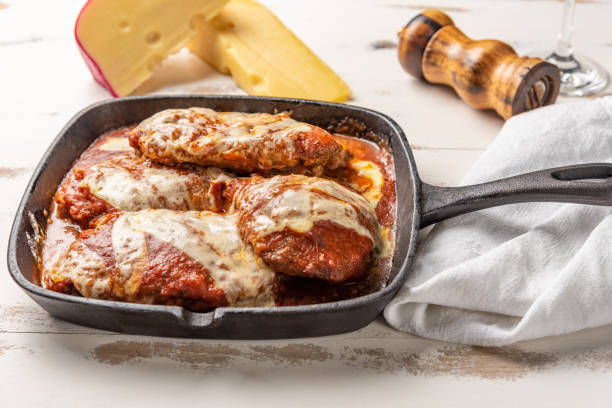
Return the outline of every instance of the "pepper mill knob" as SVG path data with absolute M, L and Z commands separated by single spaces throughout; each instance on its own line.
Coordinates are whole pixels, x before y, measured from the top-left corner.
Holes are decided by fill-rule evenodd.
M 519 113 L 554 103 L 559 93 L 560 77 L 558 67 L 539 58 L 519 57 L 511 46 L 503 42 L 495 40 L 472 40 L 456 27 L 450 17 L 440 10 L 433 9 L 422 12 L 411 20 L 399 33 L 398 55 L 401 65 L 409 74 L 432 83 L 446 84 L 452 87 L 466 103 L 478 109 L 494 109 L 504 120 Z

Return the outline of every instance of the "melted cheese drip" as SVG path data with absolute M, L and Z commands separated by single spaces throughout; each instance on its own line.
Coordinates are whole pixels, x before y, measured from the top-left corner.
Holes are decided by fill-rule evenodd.
M 157 239 L 175 247 L 198 262 L 208 270 L 216 285 L 225 292 L 226 299 L 231 306 L 274 306 L 273 295 L 271 291 L 274 274 L 252 251 L 248 246 L 243 245 L 237 230 L 235 217 L 230 215 L 223 216 L 210 212 L 177 212 L 166 210 L 147 210 L 123 215 L 114 223 L 112 234 L 113 246 L 116 262 L 124 280 L 134 270 L 139 269 L 132 266 L 143 256 L 143 250 L 146 246 L 144 234 L 150 234 Z
M 107 151 L 127 151 L 132 150 L 132 147 L 130 146 L 128 138 L 124 137 L 109 137 L 99 148 L 100 150 Z
M 359 234 L 371 239 L 375 244 L 379 241 L 377 234 L 373 234 L 359 222 L 358 212 L 370 217 L 373 225 L 378 225 L 374 211 L 368 201 L 361 196 L 332 181 L 302 176 L 292 176 L 289 187 L 279 195 L 268 200 L 253 213 L 254 222 L 250 224 L 253 232 L 259 236 L 265 236 L 289 228 L 297 232 L 308 232 L 316 221 L 330 221 L 355 231 Z M 241 206 L 240 201 L 247 201 L 245 194 L 266 194 L 272 184 L 278 183 L 279 178 L 274 177 L 255 186 L 256 192 L 249 186 L 238 194 L 234 202 Z M 246 211 L 250 211 L 247 204 Z
M 132 230 L 130 227 L 129 217 L 122 216 L 118 218 L 113 226 L 112 240 L 112 244 L 115 260 L 115 264 L 119 272 L 118 277 L 123 284 L 124 291 L 128 297 L 137 295 L 142 274 L 148 263 L 148 253 L 145 238 L 141 232 Z M 118 234 L 114 231 L 122 231 Z
M 69 278 L 73 283 L 76 290 L 84 296 L 94 298 L 103 298 L 107 297 L 111 286 L 111 280 L 110 275 L 107 271 L 107 266 L 104 261 L 100 256 L 83 245 L 77 241 L 66 253 L 50 271 L 45 271 L 53 281 L 62 281 Z M 46 280 L 42 278 L 43 286 Z
M 183 151 L 196 156 L 202 154 L 221 154 L 237 149 L 249 151 L 255 148 L 275 153 L 279 144 L 283 146 L 283 154 L 289 156 L 295 149 L 291 136 L 303 132 L 311 131 L 310 125 L 296 121 L 283 114 L 275 115 L 263 113 L 217 112 L 211 109 L 194 107 L 189 109 L 171 109 L 160 112 L 141 122 L 135 130 L 144 132 L 147 136 L 142 149 L 147 151 L 147 146 L 168 151 L 178 158 Z M 267 141 L 263 147 L 254 142 L 261 140 L 266 135 Z
M 216 183 L 221 182 L 228 183 L 236 177 L 230 173 L 226 173 L 226 172 L 216 167 L 207 167 L 203 170 L 210 179 L 211 179 L 211 183 Z
M 48 221 L 47 228 L 42 249 L 42 261 L 43 267 L 56 264 L 66 252 L 72 244 L 78 237 L 80 230 L 81 229 L 64 218 L 57 215 L 57 211 L 55 209 Z
M 384 177 L 379 167 L 371 161 L 362 160 L 358 161 L 352 161 L 349 166 L 356 170 L 357 176 L 365 178 L 369 180 L 371 184 L 366 190 L 360 193 L 369 201 L 374 209 L 377 205 L 382 196 L 382 187 L 384 183 Z

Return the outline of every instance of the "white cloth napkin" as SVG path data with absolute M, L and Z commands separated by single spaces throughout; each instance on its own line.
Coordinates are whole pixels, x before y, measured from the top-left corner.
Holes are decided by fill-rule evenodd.
M 439 340 L 486 346 L 499 346 L 523 340 L 561 334 L 612 323 L 612 207 L 549 203 L 528 203 L 511 205 L 484 210 L 450 219 L 435 226 L 418 250 L 408 280 L 385 310 L 384 315 L 389 324 L 399 330 Z M 496 139 L 464 178 L 462 184 L 475 184 L 546 168 L 583 163 L 612 162 L 612 97 L 601 99 L 555 105 L 519 115 L 507 122 Z

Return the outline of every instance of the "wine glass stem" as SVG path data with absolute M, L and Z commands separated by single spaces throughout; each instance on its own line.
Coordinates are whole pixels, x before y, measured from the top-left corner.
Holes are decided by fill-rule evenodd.
M 561 31 L 558 36 L 556 46 L 554 52 L 559 57 L 568 59 L 572 56 L 571 39 L 573 27 L 572 28 L 576 1 L 574 0 L 565 0 L 562 21 Z

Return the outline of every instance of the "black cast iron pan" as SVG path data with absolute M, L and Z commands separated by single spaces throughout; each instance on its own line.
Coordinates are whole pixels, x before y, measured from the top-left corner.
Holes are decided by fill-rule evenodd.
M 420 228 L 453 216 L 493 206 L 530 201 L 557 201 L 612 206 L 612 164 L 588 164 L 545 170 L 479 185 L 449 188 L 435 187 L 420 181 L 407 139 L 398 125 L 386 115 L 367 109 L 347 105 L 281 98 L 221 96 L 148 96 L 117 99 L 95 104 L 78 113 L 64 128 L 52 143 L 37 166 L 24 194 L 13 223 L 8 249 L 8 265 L 11 276 L 24 291 L 51 314 L 65 320 L 91 327 L 127 333 L 178 337 L 251 339 L 308 337 L 342 333 L 363 327 L 376 318 L 405 280 L 415 248 L 417 232 Z M 31 278 L 36 264 L 26 237 L 33 234 L 31 216 L 44 227 L 45 219 L 43 211 L 49 207 L 57 186 L 74 161 L 97 136 L 111 129 L 136 123 L 161 110 L 169 108 L 186 108 L 194 106 L 208 107 L 220 111 L 268 112 L 292 110 L 292 118 L 323 127 L 348 117 L 359 121 L 380 138 L 388 141 L 393 153 L 397 182 L 397 235 L 391 275 L 385 288 L 373 294 L 348 300 L 324 304 L 276 308 L 219 308 L 209 313 L 195 313 L 176 306 L 145 305 L 90 299 L 53 292 L 36 285 Z

